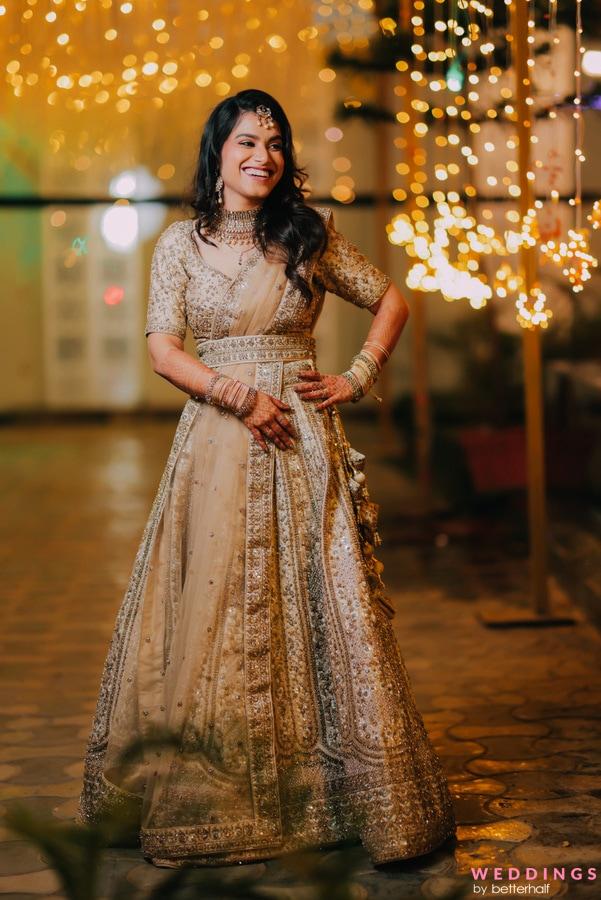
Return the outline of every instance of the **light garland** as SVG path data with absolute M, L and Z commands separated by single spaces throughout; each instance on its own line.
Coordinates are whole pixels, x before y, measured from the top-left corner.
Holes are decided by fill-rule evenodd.
M 330 125 L 326 114 L 320 123 L 314 112 L 323 110 L 323 96 L 329 74 L 323 68 L 322 34 L 307 5 L 288 0 L 275 4 L 270 0 L 224 0 L 219 4 L 175 4 L 162 0 L 149 3 L 133 0 L 126 11 L 119 0 L 60 0 L 24 0 L 18 3 L 0 3 L 0 40 L 4 49 L 0 103 L 7 128 L 5 155 L 9 168 L 24 174 L 23 190 L 36 189 L 39 180 L 46 193 L 106 197 L 126 196 L 133 200 L 179 194 L 186 188 L 203 121 L 216 103 L 244 88 L 265 85 L 294 115 L 296 153 L 310 159 L 317 154 Z M 131 173 L 126 194 L 120 188 L 124 173 Z
M 569 229 L 567 240 L 557 242 L 553 240 L 549 240 L 541 245 L 541 252 L 554 263 L 559 266 L 575 293 L 582 291 L 585 282 L 591 279 L 591 269 L 598 265 L 597 259 L 590 253 L 588 241 L 588 233 L 586 229 Z
M 547 239 L 540 246 L 542 258 L 558 266 L 566 278 L 574 293 L 581 292 L 585 283 L 591 278 L 591 269 L 597 266 L 598 262 L 590 251 L 588 229 L 582 227 L 582 165 L 585 160 L 583 149 L 584 143 L 584 122 L 582 108 L 582 60 L 585 50 L 582 40 L 583 29 L 582 22 L 582 0 L 576 0 L 575 36 L 574 97 L 573 116 L 576 137 L 574 154 L 575 184 L 574 196 L 568 202 L 575 210 L 575 227 L 568 230 L 567 238 L 563 240 Z M 556 20 L 556 0 L 550 0 L 549 18 L 554 24 Z M 593 213 L 588 217 L 594 226 L 597 214 L 593 206 Z
M 540 206 L 540 202 L 533 199 L 535 178 L 534 168 L 531 161 L 532 145 L 536 143 L 536 136 L 532 135 L 533 104 L 532 87 L 534 78 L 535 12 L 534 0 L 527 0 L 526 29 L 526 39 L 527 57 L 523 66 L 519 68 L 517 55 L 513 51 L 516 35 L 511 35 L 512 61 L 516 79 L 515 106 L 511 105 L 510 117 L 517 125 L 516 134 L 506 143 L 509 149 L 516 148 L 518 155 L 516 174 L 521 175 L 520 184 L 516 184 L 514 190 L 509 189 L 509 194 L 519 199 L 521 218 L 519 231 L 506 231 L 506 242 L 509 252 L 519 252 L 521 257 L 520 275 L 523 282 L 515 300 L 517 321 L 523 328 L 547 327 L 552 314 L 546 307 L 546 296 L 538 283 L 527 277 L 527 269 L 540 236 L 536 211 Z M 515 15 L 514 22 L 518 15 L 514 6 L 513 11 Z M 531 205 L 524 210 L 526 201 Z M 522 0 L 513 0 L 514 4 Z
M 540 223 L 541 238 L 549 239 L 557 237 L 559 217 L 559 192 L 556 188 L 556 181 L 562 170 L 559 164 L 561 157 L 559 150 L 553 150 L 552 154 L 556 162 L 549 167 L 550 171 L 545 202 L 537 201 L 537 208 L 541 210 Z M 559 43 L 557 17 L 557 0 L 549 0 L 548 19 L 548 34 L 551 47 L 556 47 Z M 556 89 L 557 74 L 556 67 L 552 65 L 553 75 L 553 93 L 552 104 L 548 112 L 549 120 L 557 120 L 558 105 L 560 97 L 559 93 Z M 536 160 L 536 166 L 542 166 L 542 161 Z M 552 223 L 548 227 L 547 222 Z
M 575 216 L 576 222 L 576 229 L 580 230 L 582 226 L 582 163 L 586 160 L 583 153 L 584 135 L 584 122 L 582 110 L 582 89 L 581 85 L 582 71 L 582 57 L 584 50 L 582 43 L 582 0 L 576 0 L 576 19 L 575 32 L 576 36 L 575 47 L 576 52 L 574 76 L 575 82 L 575 91 L 573 115 L 576 123 L 575 171 L 576 186 L 573 204 L 576 208 Z
M 523 293 L 524 289 L 524 283 L 522 275 L 514 270 L 508 262 L 504 262 L 496 271 L 493 284 L 494 293 L 501 299 L 506 299 L 517 298 L 518 293 Z
M 404 247 L 410 257 L 418 257 L 420 261 L 411 268 L 407 277 L 408 287 L 429 292 L 439 291 L 447 300 L 466 299 L 476 308 L 483 306 L 492 296 L 492 291 L 481 271 L 480 256 L 495 254 L 503 256 L 518 251 L 520 242 L 515 241 L 515 249 L 508 249 L 502 237 L 490 226 L 476 223 L 475 218 L 468 213 L 457 191 L 434 190 L 432 197 L 437 211 L 431 229 L 421 210 L 427 208 L 429 200 L 423 193 L 425 150 L 423 142 L 428 132 L 424 114 L 429 113 L 435 121 L 445 120 L 448 134 L 435 137 L 435 146 L 458 155 L 471 170 L 480 163 L 478 157 L 462 137 L 459 122 L 474 136 L 480 129 L 462 95 L 456 95 L 451 102 L 432 105 L 428 100 L 412 99 L 409 111 L 397 114 L 397 119 L 411 128 L 419 149 L 412 155 L 419 159 L 420 166 L 399 163 L 396 171 L 409 175 L 409 190 L 413 195 L 411 213 L 394 216 L 387 229 L 390 243 Z M 434 36 L 449 33 L 449 47 L 426 50 L 423 17 L 424 3 L 416 2 L 411 22 L 413 30 L 412 52 L 415 62 L 409 74 L 412 84 L 436 93 L 460 88 L 457 38 L 465 50 L 480 53 L 487 59 L 494 47 L 485 34 L 486 20 L 492 18 L 492 9 L 481 3 L 466 3 L 461 6 L 471 20 L 465 29 L 451 13 L 448 18 L 435 14 Z M 461 168 L 455 161 L 433 163 L 435 179 L 444 184 L 461 174 Z M 479 99 L 478 87 L 480 80 L 473 59 L 467 63 L 468 99 L 473 103 Z M 426 59 L 435 64 L 451 61 L 444 75 L 436 75 L 428 80 L 424 76 L 421 65 Z M 502 72 L 496 67 L 489 67 L 489 82 L 494 85 Z M 476 196 L 475 187 L 469 181 L 463 190 L 469 199 Z M 408 194 L 398 187 L 393 193 L 395 200 L 404 200 Z M 471 17 L 473 13 L 485 18 L 483 27 Z M 401 71 L 407 70 L 407 64 L 400 60 L 396 67 Z M 484 218 L 492 218 L 491 210 L 483 210 Z M 490 109 L 488 119 L 496 117 L 496 110 Z
M 601 226 L 601 201 L 597 200 L 593 205 L 591 212 L 587 217 L 587 219 L 591 224 L 593 230 L 598 230 Z
M 313 7 L 313 23 L 292 30 L 284 27 L 283 13 L 292 20 L 293 0 L 284 0 L 277 8 L 268 0 L 248 0 L 240 17 L 232 0 L 219 7 L 228 28 L 217 25 L 212 7 L 182 6 L 175 15 L 154 4 L 100 0 L 93 7 L 84 0 L 51 4 L 49 9 L 31 0 L 25 4 L 0 7 L 0 28 L 10 52 L 5 73 L 6 90 L 17 99 L 38 92 L 50 106 L 84 114 L 86 123 L 97 120 L 100 107 L 125 114 L 145 98 L 156 111 L 166 107 L 169 96 L 206 89 L 219 99 L 251 79 L 261 53 L 281 69 L 295 39 L 309 52 L 319 54 L 325 38 L 336 40 L 342 53 L 361 52 L 374 29 L 390 37 L 398 32 L 397 22 L 388 17 L 373 21 L 374 0 L 355 0 L 342 4 L 326 0 Z M 516 102 L 504 71 L 494 62 L 493 6 L 478 0 L 432 0 L 433 34 L 425 34 L 426 0 L 414 0 L 406 26 L 411 29 L 411 61 L 397 60 L 400 81 L 394 90 L 402 105 L 395 118 L 410 132 L 410 153 L 405 136 L 395 137 L 395 147 L 406 155 L 395 168 L 404 181 L 391 192 L 396 202 L 407 203 L 407 212 L 393 216 L 387 227 L 389 242 L 404 249 L 412 261 L 407 283 L 419 290 L 438 292 L 447 300 L 463 299 L 479 309 L 493 296 L 514 298 L 519 292 L 519 277 L 506 272 L 511 259 L 540 239 L 536 215 L 543 205 L 539 199 L 521 222 L 516 209 L 506 211 L 507 228 L 492 228 L 493 211 L 485 205 L 476 216 L 469 207 L 478 197 L 474 182 L 476 167 L 485 165 L 486 154 L 497 151 L 498 140 L 478 140 L 484 124 L 495 121 L 517 122 Z M 574 121 L 577 136 L 575 154 L 574 227 L 562 241 L 557 233 L 540 244 L 542 258 L 558 266 L 574 291 L 580 291 L 596 265 L 582 221 L 583 122 L 581 85 L 582 39 L 582 0 L 576 0 L 576 47 Z M 339 202 L 352 203 L 356 196 L 349 155 L 341 152 L 333 159 L 334 179 L 330 195 Z M 106 134 L 86 152 L 78 151 L 70 165 L 80 171 L 115 150 Z M 519 200 L 518 164 L 511 158 L 497 184 L 512 199 Z M 532 297 L 531 316 L 522 315 L 528 301 L 520 301 L 517 320 L 528 327 L 540 321 L 540 292 Z M 528 2 L 528 72 L 534 70 L 534 1 Z M 67 141 L 64 130 L 56 126 L 50 137 L 51 152 L 65 154 Z M 83 53 L 90 23 L 100 28 L 94 56 Z M 490 282 L 482 269 L 482 259 L 496 255 L 502 260 Z M 549 33 L 556 44 L 557 0 L 549 0 Z M 172 179 L 176 166 L 164 161 L 156 170 L 160 180 Z M 252 55 L 233 45 L 250 35 L 258 38 Z M 320 67 L 317 76 L 321 85 L 335 82 L 335 70 Z M 596 204 L 588 218 L 593 228 L 601 226 L 601 204 Z M 341 128 L 327 128 L 326 138 L 336 143 L 345 135 Z M 519 147 L 515 133 L 505 139 L 510 152 Z M 435 188 L 428 192 L 428 154 Z M 351 94 L 345 103 L 361 105 Z M 558 191 L 550 195 L 553 203 L 559 202 Z M 478 72 L 478 59 L 486 63 Z
M 573 291 L 579 292 L 597 263 L 588 246 L 588 232 L 581 227 L 581 166 L 584 161 L 580 79 L 582 48 L 581 0 L 577 4 L 574 120 L 577 128 L 576 152 L 576 191 L 571 203 L 576 209 L 576 227 L 570 230 L 566 241 L 550 239 L 541 243 L 537 214 L 543 207 L 542 200 L 534 199 L 523 217 L 515 208 L 505 213 L 509 226 L 499 233 L 489 224 L 494 215 L 488 206 L 481 210 L 482 224 L 469 214 L 457 191 L 436 189 L 431 194 L 435 214 L 427 221 L 425 213 L 431 202 L 425 191 L 426 138 L 430 128 L 425 116 L 447 125 L 447 134 L 437 135 L 429 144 L 445 152 L 447 159 L 432 159 L 433 178 L 444 189 L 463 169 L 448 159 L 449 150 L 460 155 L 470 171 L 483 162 L 471 138 L 481 131 L 481 122 L 495 121 L 501 114 L 507 122 L 518 123 L 529 144 L 536 145 L 538 137 L 532 134 L 534 103 L 531 89 L 535 64 L 534 0 L 528 0 L 525 92 L 519 104 L 500 67 L 490 64 L 494 44 L 487 32 L 493 9 L 483 3 L 467 1 L 445 7 L 444 0 L 435 0 L 433 7 L 434 24 L 432 35 L 425 36 L 423 1 L 415 0 L 412 18 L 412 65 L 399 59 L 396 69 L 406 72 L 414 91 L 421 91 L 397 115 L 397 120 L 411 129 L 414 145 L 413 158 L 397 164 L 397 172 L 408 177 L 408 188 L 395 188 L 392 196 L 398 201 L 410 200 L 411 211 L 393 216 L 387 228 L 389 242 L 404 249 L 412 262 L 405 282 L 411 289 L 439 293 L 447 300 L 464 299 L 478 309 L 494 296 L 515 301 L 517 321 L 525 328 L 546 327 L 552 315 L 540 285 L 534 284 L 529 297 L 525 292 L 523 275 L 517 270 L 517 255 L 539 245 L 542 258 L 559 265 Z M 510 157 L 503 178 L 488 177 L 489 186 L 503 185 L 509 197 L 520 201 L 519 162 Z M 482 258 L 492 254 L 507 260 L 498 266 L 489 286 L 479 264 Z M 554 47 L 558 44 L 556 0 L 550 0 L 549 30 Z M 458 55 L 459 49 L 466 54 L 466 86 L 468 106 L 460 92 L 463 72 Z M 506 136 L 506 147 L 512 156 L 520 148 L 517 132 Z M 589 217 L 593 227 L 601 227 L 601 201 Z M 534 187 L 537 162 L 528 166 L 527 183 Z M 476 191 L 469 179 L 464 192 L 468 202 L 476 197 Z M 464 29 L 453 10 L 463 10 L 470 20 Z M 478 54 L 486 61 L 484 72 L 478 73 L 474 55 Z M 494 152 L 496 140 L 482 142 L 483 152 Z M 423 70 L 427 60 L 434 68 L 432 75 L 426 78 Z M 506 44 L 512 52 L 514 41 L 509 30 Z M 404 97 L 408 92 L 402 84 L 394 93 Z M 557 190 L 550 191 L 553 204 L 560 200 Z M 398 138 L 394 144 L 402 150 L 408 143 Z M 447 36 L 447 47 L 440 47 L 440 38 Z M 456 96 L 445 101 L 451 91 Z
M 5 47 L 13 48 L 5 67 L 5 79 L 15 97 L 23 98 L 30 92 L 43 96 L 48 105 L 76 112 L 112 105 L 117 112 L 126 113 L 142 100 L 149 99 L 156 108 L 161 109 L 168 96 L 188 88 L 208 89 L 218 97 L 225 97 L 251 76 L 258 54 L 273 56 L 273 65 L 289 48 L 290 42 L 296 39 L 311 51 L 316 50 L 317 28 L 305 25 L 292 34 L 294 0 L 285 0 L 276 6 L 266 0 L 247 0 L 241 17 L 233 0 L 221 4 L 218 17 L 212 5 L 181 4 L 169 13 L 170 4 L 97 0 L 92 4 L 84 0 L 67 3 L 38 4 L 36 0 L 27 0 L 26 4 L 0 5 L 0 26 Z M 235 49 L 236 45 L 244 47 L 253 46 L 253 53 Z
M 408 176 L 411 211 L 394 216 L 387 227 L 388 239 L 392 244 L 404 247 L 409 257 L 419 260 L 409 270 L 406 281 L 410 288 L 427 292 L 439 292 L 449 301 L 465 299 L 475 308 L 481 308 L 492 296 L 492 291 L 481 271 L 480 255 L 504 251 L 492 228 L 477 222 L 468 212 L 457 190 L 442 188 L 461 177 L 460 153 L 467 158 L 468 167 L 478 163 L 470 147 L 463 150 L 460 124 L 470 122 L 472 115 L 461 92 L 465 79 L 458 55 L 458 41 L 466 50 L 482 38 L 480 26 L 472 20 L 465 29 L 453 14 L 446 15 L 444 0 L 436 0 L 434 28 L 434 40 L 440 44 L 440 38 L 449 33 L 449 46 L 425 48 L 424 1 L 415 0 L 411 21 L 413 66 L 402 60 L 397 61 L 397 69 L 404 74 L 406 85 L 400 84 L 394 93 L 408 98 L 407 109 L 397 112 L 397 121 L 411 129 L 413 148 L 407 163 L 397 164 L 397 173 Z M 433 161 L 434 176 L 441 186 L 433 191 L 434 217 L 430 226 L 425 212 L 430 205 L 430 198 L 425 194 L 426 138 L 429 128 L 427 114 L 436 122 L 446 122 L 448 133 L 436 135 L 434 144 L 447 159 Z M 486 17 L 492 17 L 492 10 L 483 4 L 467 1 L 460 6 L 467 13 L 474 11 Z M 425 77 L 423 69 L 426 61 L 442 67 L 442 72 L 429 79 Z M 393 199 L 403 201 L 409 196 L 404 188 L 394 188 Z M 463 190 L 468 198 L 476 196 L 475 187 L 468 181 Z M 447 101 L 430 98 L 441 92 L 453 95 Z M 395 144 L 400 148 L 406 148 L 407 140 L 399 139 Z

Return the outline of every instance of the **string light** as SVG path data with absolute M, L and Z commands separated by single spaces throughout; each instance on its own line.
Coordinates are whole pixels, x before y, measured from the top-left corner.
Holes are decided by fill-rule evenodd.
M 395 145 L 406 152 L 407 162 L 397 164 L 397 172 L 406 176 L 407 189 L 398 187 L 393 192 L 394 199 L 402 201 L 409 198 L 410 212 L 394 216 L 387 227 L 389 242 L 403 248 L 414 261 L 407 275 L 407 285 L 415 290 L 440 293 L 449 301 L 465 299 L 475 308 L 481 308 L 493 295 L 480 266 L 480 256 L 505 251 L 493 229 L 477 222 L 474 216 L 470 215 L 458 190 L 466 162 L 471 169 L 478 161 L 470 146 L 462 145 L 462 127 L 471 122 L 472 114 L 461 91 L 465 85 L 472 86 L 478 82 L 474 63 L 467 64 L 472 74 L 468 80 L 459 55 L 458 37 L 463 54 L 481 39 L 482 33 L 478 23 L 469 19 L 470 9 L 490 18 L 492 10 L 482 4 L 472 2 L 460 4 L 467 16 L 464 28 L 455 14 L 447 17 L 444 2 L 438 0 L 434 12 L 434 36 L 448 34 L 448 46 L 443 49 L 429 41 L 427 47 L 423 13 L 426 5 L 420 0 L 415 1 L 410 23 L 412 31 L 412 65 L 400 59 L 396 64 L 403 80 L 394 92 L 405 99 L 405 105 L 397 114 L 397 121 L 408 128 L 409 139 L 397 138 Z M 425 191 L 427 154 L 425 141 L 432 122 L 446 125 L 445 132 L 437 133 L 434 140 L 437 156 L 432 162 L 433 173 L 438 185 L 432 195 L 432 204 Z M 467 199 L 476 197 L 475 188 L 468 179 L 462 190 Z M 425 74 L 426 60 L 433 64 L 433 74 L 428 79 Z M 434 210 L 431 225 L 425 215 L 431 204 Z
M 585 282 L 591 278 L 591 268 L 596 267 L 598 263 L 594 256 L 590 253 L 588 243 L 588 232 L 584 229 L 569 229 L 567 240 L 558 242 L 550 240 L 541 245 L 541 251 L 543 255 L 559 266 L 576 294 L 582 290 Z
M 591 223 L 592 228 L 595 230 L 599 229 L 601 226 L 601 201 L 596 200 L 590 213 L 587 218 Z
M 582 164 L 585 158 L 583 154 L 584 132 L 584 122 L 582 110 L 582 96 L 581 77 L 582 55 L 584 51 L 582 44 L 582 0 L 576 0 L 575 52 L 575 68 L 574 72 L 575 90 L 573 116 L 576 122 L 575 172 L 576 187 L 573 203 L 576 208 L 575 218 L 577 231 L 582 227 Z
M 535 0 L 527 0 L 526 71 L 520 102 L 514 96 L 509 80 L 513 60 L 508 61 L 506 73 L 493 62 L 495 43 L 488 31 L 493 9 L 479 2 L 464 2 L 454 9 L 465 11 L 469 22 L 461 22 L 456 14 L 443 18 L 443 0 L 433 3 L 433 33 L 426 36 L 423 16 L 424 4 L 417 1 L 413 6 L 411 48 L 413 60 L 408 73 L 414 93 L 420 91 L 396 116 L 411 131 L 416 148 L 406 164 L 397 164 L 397 172 L 408 177 L 408 190 L 398 188 L 392 193 L 396 200 L 409 199 L 411 211 L 394 216 L 387 229 L 390 242 L 404 248 L 412 263 L 406 280 L 411 289 L 439 293 L 447 300 L 465 298 L 478 309 L 493 295 L 515 301 L 517 321 L 525 328 L 546 327 L 552 314 L 546 307 L 546 296 L 538 283 L 527 293 L 518 258 L 523 252 L 539 249 L 543 258 L 558 264 L 573 290 L 579 292 L 597 263 L 588 246 L 588 232 L 581 228 L 581 167 L 584 162 L 580 81 L 582 42 L 581 0 L 577 2 L 576 81 L 574 117 L 577 128 L 575 205 L 577 213 L 576 227 L 569 232 L 567 240 L 557 240 L 558 234 L 548 234 L 543 242 L 537 217 L 544 204 L 534 198 L 524 216 L 514 207 L 505 213 L 508 225 L 500 234 L 488 222 L 494 215 L 488 207 L 481 208 L 480 217 L 488 224 L 478 223 L 453 188 L 453 177 L 480 164 L 482 154 L 496 153 L 499 140 L 485 137 L 482 129 L 499 118 L 517 126 L 527 144 L 535 146 L 539 138 L 531 133 L 534 101 L 532 88 L 535 65 Z M 503 191 L 518 202 L 523 192 L 518 177 L 520 170 L 517 158 L 520 145 L 517 131 L 507 134 L 505 141 L 509 155 L 504 176 L 491 172 L 486 178 L 486 188 Z M 437 152 L 429 167 L 436 187 L 432 193 L 433 217 L 428 221 L 423 212 L 430 203 L 415 158 L 425 166 L 426 150 L 422 143 L 437 120 L 446 124 L 446 134 L 437 134 L 428 142 Z M 487 254 L 506 259 L 498 265 L 489 285 L 479 263 Z M 556 0 L 550 0 L 549 25 L 552 48 L 558 45 Z M 533 162 L 522 175 L 534 195 L 536 168 L 543 163 Z M 601 201 L 589 218 L 594 227 L 601 227 Z M 463 82 L 459 50 L 466 54 L 465 74 L 466 98 L 460 92 Z M 557 205 L 560 198 L 551 178 L 548 200 Z M 464 194 L 468 203 L 477 195 L 469 181 Z M 508 52 L 513 57 L 514 40 L 509 28 L 506 36 Z M 463 167 L 448 159 L 457 147 Z M 448 46 L 441 48 L 439 36 L 447 36 Z M 432 67 L 427 79 L 424 73 L 424 61 Z M 556 93 L 550 118 L 555 119 Z M 485 62 L 478 72 L 477 55 Z M 458 119 L 464 127 L 455 130 Z M 522 160 L 530 158 L 521 149 Z M 395 144 L 403 150 L 402 139 Z M 400 60 L 396 68 L 404 71 Z
M 519 292 L 524 292 L 524 283 L 521 274 L 517 273 L 508 262 L 504 262 L 497 270 L 494 278 L 493 287 L 495 295 L 501 299 L 507 299 L 516 298 Z
M 547 161 L 545 166 L 547 181 L 547 192 L 544 204 L 540 204 L 541 214 L 539 218 L 540 224 L 540 234 L 543 239 L 554 239 L 559 237 L 562 229 L 561 218 L 559 212 L 559 192 L 557 188 L 562 170 L 562 155 L 559 149 L 552 147 L 547 150 Z M 547 32 L 552 55 L 559 42 L 557 19 L 557 0 L 549 0 L 548 23 Z M 558 68 L 551 59 L 551 73 L 553 89 L 552 103 L 548 110 L 549 119 L 554 122 L 557 118 L 558 104 L 561 96 L 557 90 Z M 543 168 L 542 161 L 537 160 L 535 164 L 538 168 Z
M 581 292 L 584 285 L 591 278 L 591 269 L 597 266 L 597 261 L 590 251 L 588 229 L 582 227 L 582 165 L 585 160 L 583 149 L 584 145 L 584 119 L 582 109 L 582 89 L 581 85 L 582 61 L 585 50 L 582 40 L 583 29 L 582 22 L 582 0 L 576 0 L 575 38 L 574 97 L 572 114 L 575 125 L 575 145 L 574 156 L 575 186 L 574 195 L 568 203 L 575 209 L 575 227 L 568 230 L 567 238 L 563 240 L 550 237 L 540 245 L 540 249 L 543 259 L 551 262 L 558 266 L 575 293 Z M 556 1 L 551 0 L 549 12 L 550 21 L 556 22 Z M 593 212 L 588 218 L 594 226 L 599 212 L 593 206 Z M 557 191 L 553 201 L 558 202 Z M 555 34 L 554 42 L 558 39 Z
M 435 8 L 434 34 L 449 34 L 449 46 L 444 50 L 425 45 L 426 38 L 422 14 L 424 3 L 415 3 L 411 21 L 413 64 L 408 74 L 414 91 L 421 89 L 423 98 L 412 98 L 396 118 L 411 130 L 415 146 L 409 160 L 413 165 L 398 164 L 397 171 L 408 176 L 408 187 L 412 210 L 393 217 L 387 230 L 391 243 L 404 247 L 409 257 L 419 257 L 408 273 L 407 284 L 414 289 L 430 292 L 438 291 L 448 300 L 464 298 L 478 309 L 493 296 L 480 263 L 481 256 L 509 254 L 502 237 L 490 226 L 476 223 L 475 217 L 469 214 L 458 192 L 453 189 L 453 179 L 465 174 L 465 164 L 471 169 L 478 165 L 479 159 L 466 135 L 478 135 L 480 127 L 460 90 L 465 83 L 469 101 L 478 102 L 480 78 L 475 60 L 477 53 L 487 56 L 492 48 L 486 37 L 486 19 L 492 18 L 492 9 L 480 3 L 465 3 L 457 8 L 465 11 L 467 19 L 462 25 L 454 15 L 445 20 L 444 9 Z M 436 135 L 433 142 L 440 155 L 431 163 L 434 177 L 440 185 L 432 194 L 435 211 L 431 228 L 422 211 L 430 204 L 424 193 L 426 151 L 423 142 L 431 126 L 426 120 L 427 113 L 432 121 L 446 123 L 446 133 Z M 502 73 L 500 69 L 486 62 L 490 83 L 494 84 Z M 430 79 L 424 77 L 423 64 L 426 59 L 435 65 Z M 458 55 L 458 37 L 462 52 L 467 54 L 467 78 Z M 468 181 L 463 191 L 468 200 L 476 197 L 475 187 Z M 428 100 L 428 91 L 452 98 L 432 102 Z M 407 192 L 398 188 L 392 193 L 396 200 L 405 199 Z M 474 12 L 486 18 L 483 26 L 471 16 Z M 406 70 L 407 64 L 399 60 L 396 67 L 402 72 Z M 490 210 L 483 210 L 484 217 L 492 217 Z M 402 149 L 406 142 L 401 139 L 397 145 Z M 463 129 L 454 123 L 463 122 Z M 487 150 L 495 148 L 485 144 Z
M 160 180 L 170 192 L 180 192 L 188 178 L 190 165 L 184 148 L 197 144 L 200 126 L 216 102 L 240 89 L 264 85 L 293 112 L 296 133 L 308 135 L 309 159 L 315 154 L 325 128 L 316 131 L 314 111 L 331 85 L 318 76 L 324 67 L 321 35 L 306 5 L 290 0 L 244 0 L 224 0 L 219 4 L 176 4 L 131 2 L 129 12 L 122 10 L 120 0 L 28 2 L 5 4 L 0 19 L 0 40 L 6 51 L 3 56 L 2 114 L 5 121 L 18 124 L 19 140 L 10 141 L 7 148 L 15 170 L 34 174 L 39 168 L 59 192 L 62 184 L 79 193 L 102 194 L 112 179 L 141 156 L 159 155 L 152 176 L 157 179 L 156 196 L 161 194 Z
M 210 5 L 200 9 L 194 4 L 183 5 L 169 16 L 157 16 L 155 4 L 106 0 L 93 5 L 81 1 L 70 4 L 59 2 L 47 13 L 35 1 L 29 4 L 28 15 L 22 13 L 22 4 L 8 5 L 0 19 L 4 46 L 16 48 L 5 66 L 6 81 L 15 97 L 22 98 L 29 92 L 41 93 L 49 105 L 79 112 L 109 103 L 119 112 L 127 112 L 139 101 L 149 98 L 160 109 L 168 96 L 191 87 L 209 87 L 220 97 L 230 92 L 232 78 L 241 81 L 253 76 L 253 63 L 259 55 L 271 57 L 270 65 L 274 67 L 278 56 L 287 54 L 292 40 L 301 41 L 312 54 L 320 49 L 314 42 L 320 31 L 310 25 L 292 30 L 299 14 L 293 12 L 294 0 L 285 0 L 276 6 L 268 0 L 248 0 L 240 17 L 235 2 L 225 2 L 220 8 L 219 25 Z M 248 53 L 235 53 L 235 45 L 248 46 L 247 35 L 260 29 L 259 39 L 255 40 L 255 60 Z M 94 33 L 99 35 L 90 47 L 89 35 Z M 325 69 L 320 76 L 325 80 L 331 77 Z M 212 57 L 211 74 L 206 71 Z

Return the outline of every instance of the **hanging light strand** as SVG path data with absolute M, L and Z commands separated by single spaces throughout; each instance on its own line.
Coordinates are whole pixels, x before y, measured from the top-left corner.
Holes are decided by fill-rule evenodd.
M 582 227 L 582 165 L 585 160 L 584 151 L 584 122 L 582 106 L 582 89 L 581 82 L 582 58 L 584 51 L 582 39 L 583 30 L 582 19 L 582 0 L 576 0 L 575 36 L 574 95 L 573 117 L 575 125 L 575 143 L 574 160 L 575 182 L 574 196 L 569 201 L 575 210 L 574 227 L 568 230 L 567 238 L 561 241 L 548 240 L 541 245 L 541 252 L 544 257 L 559 266 L 575 294 L 581 292 L 585 283 L 591 278 L 591 269 L 599 264 L 590 251 L 588 229 Z M 595 206 L 589 218 L 594 224 Z
M 582 0 L 576 0 L 575 68 L 574 72 L 575 86 L 574 109 L 573 114 L 576 124 L 575 173 L 575 220 L 576 230 L 580 230 L 582 226 L 582 164 L 584 160 L 583 148 L 584 144 L 584 121 L 582 109 L 582 86 L 581 82 L 582 64 L 582 57 L 584 50 L 582 43 Z

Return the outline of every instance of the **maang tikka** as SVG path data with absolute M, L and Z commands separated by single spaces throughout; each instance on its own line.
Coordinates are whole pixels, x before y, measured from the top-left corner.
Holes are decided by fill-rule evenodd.
M 257 115 L 258 119 L 258 124 L 263 127 L 272 128 L 274 127 L 274 122 L 272 117 L 272 113 L 270 108 L 262 104 L 257 106 L 255 111 Z

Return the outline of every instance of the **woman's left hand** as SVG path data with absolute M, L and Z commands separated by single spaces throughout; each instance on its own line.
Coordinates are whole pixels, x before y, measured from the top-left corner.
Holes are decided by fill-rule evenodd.
M 304 380 L 291 386 L 300 395 L 302 400 L 321 401 L 316 404 L 316 409 L 323 409 L 335 403 L 348 402 L 352 400 L 353 390 L 347 379 L 340 375 L 332 375 L 322 374 L 312 369 L 298 371 L 299 377 Z

